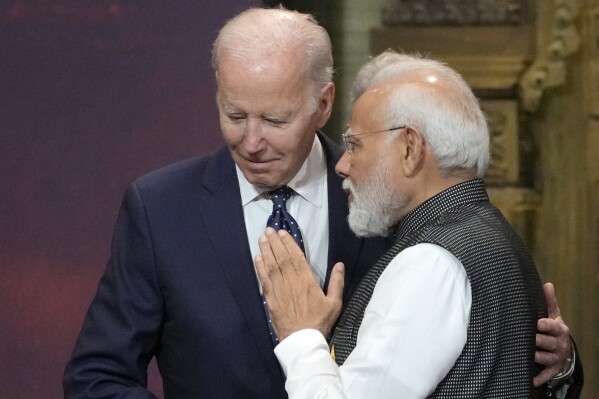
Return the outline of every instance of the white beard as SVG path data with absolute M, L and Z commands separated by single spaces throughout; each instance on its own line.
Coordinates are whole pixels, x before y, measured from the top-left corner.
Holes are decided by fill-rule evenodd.
M 352 200 L 349 205 L 349 211 L 348 220 L 350 228 L 357 236 L 365 237 L 376 236 L 385 236 L 389 235 L 391 229 L 397 221 L 398 210 L 404 207 L 407 202 L 405 198 L 393 192 L 392 183 L 390 178 L 388 156 L 383 158 L 375 165 L 371 174 L 359 187 L 355 187 L 347 177 L 343 182 L 343 188 L 350 191 L 352 195 Z

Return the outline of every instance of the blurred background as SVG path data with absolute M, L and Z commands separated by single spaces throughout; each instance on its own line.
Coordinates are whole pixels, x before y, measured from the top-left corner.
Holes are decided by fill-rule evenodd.
M 126 185 L 138 176 L 179 159 L 204 153 L 221 145 L 210 51 L 218 30 L 227 19 L 250 6 L 276 6 L 279 2 L 251 0 L 196 1 L 192 0 L 4 0 L 0 4 L 0 398 L 61 398 L 61 375 L 108 257 L 113 225 Z M 348 88 L 361 63 L 388 47 L 437 57 L 459 70 L 473 86 L 488 117 L 492 135 L 492 165 L 486 178 L 492 198 L 532 248 L 544 281 L 556 282 L 560 306 L 582 353 L 586 377 L 584 399 L 599 398 L 599 291 L 599 0 L 336 0 L 283 1 L 284 6 L 315 14 L 332 36 L 336 69 L 337 98 L 334 114 L 324 131 L 337 140 L 349 115 Z M 150 390 L 161 396 L 161 381 L 153 364 L 150 374 Z
M 221 144 L 215 100 L 215 86 L 210 61 L 212 43 L 225 20 L 250 6 L 262 4 L 256 0 L 187 1 L 131 0 L 24 0 L 0 2 L 0 398 L 58 398 L 62 396 L 62 373 L 98 281 L 109 255 L 111 234 L 124 189 L 135 178 L 156 168 L 183 158 L 207 152 Z M 154 369 L 151 380 L 153 391 L 160 394 L 161 388 Z

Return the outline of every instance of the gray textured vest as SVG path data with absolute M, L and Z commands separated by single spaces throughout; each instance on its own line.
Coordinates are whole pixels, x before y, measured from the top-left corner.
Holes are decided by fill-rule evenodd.
M 426 201 L 403 218 L 398 226 L 392 246 L 366 274 L 342 314 L 332 339 L 337 363 L 341 366 L 356 345 L 358 331 L 378 278 L 393 258 L 404 249 L 419 243 L 432 243 L 444 247 L 460 260 L 468 275 L 472 292 L 471 316 L 467 332 L 467 342 L 455 364 L 430 397 L 435 398 L 519 398 L 542 397 L 542 390 L 533 390 L 532 379 L 538 370 L 534 363 L 536 324 L 538 318 L 547 316 L 542 286 L 532 259 L 527 249 L 499 211 L 490 204 L 482 180 L 472 180 L 454 186 Z M 430 342 L 432 352 L 438 343 Z

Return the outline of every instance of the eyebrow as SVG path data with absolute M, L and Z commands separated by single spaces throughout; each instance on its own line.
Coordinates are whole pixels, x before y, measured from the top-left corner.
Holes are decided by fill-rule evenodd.
M 276 113 L 268 114 L 266 113 L 262 114 L 262 117 L 272 119 L 281 119 L 286 120 L 290 119 L 293 113 L 291 112 L 285 112 L 281 113 Z

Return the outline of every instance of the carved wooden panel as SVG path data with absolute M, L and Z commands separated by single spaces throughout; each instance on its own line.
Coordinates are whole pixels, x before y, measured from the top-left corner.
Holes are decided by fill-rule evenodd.
M 535 51 L 534 42 L 522 39 L 534 36 L 534 27 L 530 25 L 460 26 L 406 26 L 375 28 L 371 30 L 371 53 L 377 54 L 389 48 L 410 53 L 420 53 L 445 62 L 459 71 L 475 89 L 493 89 L 504 90 L 517 86 L 520 77 L 533 56 Z
M 518 131 L 518 105 L 516 101 L 512 100 L 487 100 L 480 103 L 487 119 L 490 135 L 490 143 L 491 161 L 484 180 L 489 184 L 496 185 L 514 184 L 518 183 L 520 163 Z
M 387 26 L 408 25 L 424 25 L 428 26 L 441 25 L 514 25 L 525 23 L 531 21 L 529 6 L 529 2 L 525 0 L 396 0 L 387 8 L 383 9 L 382 23 Z
M 566 68 L 565 57 L 575 52 L 579 48 L 580 38 L 575 23 L 579 10 L 577 0 L 538 0 L 537 4 L 536 43 L 536 54 L 533 63 L 522 76 L 519 85 L 523 109 L 531 112 L 535 111 L 539 106 L 540 99 L 547 88 L 561 86 L 566 82 Z

